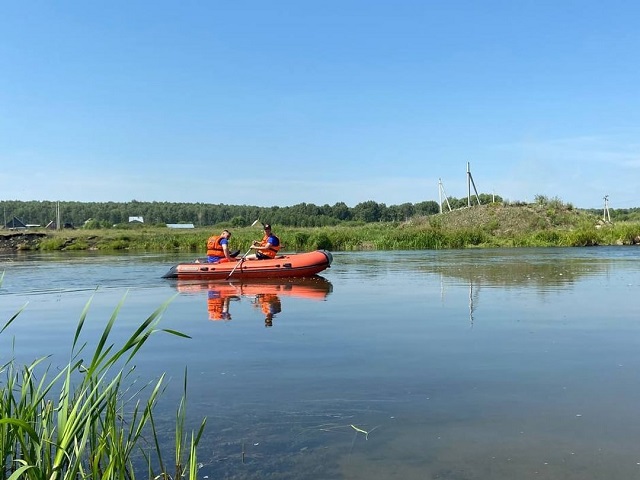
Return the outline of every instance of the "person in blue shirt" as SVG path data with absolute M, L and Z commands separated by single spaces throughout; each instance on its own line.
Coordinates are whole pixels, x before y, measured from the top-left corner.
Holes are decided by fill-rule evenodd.
M 244 259 L 251 260 L 258 260 L 275 258 L 275 257 L 280 249 L 280 240 L 276 235 L 272 233 L 270 224 L 264 224 L 264 235 L 261 241 L 254 241 L 250 248 L 255 250 L 255 254 L 247 255 Z

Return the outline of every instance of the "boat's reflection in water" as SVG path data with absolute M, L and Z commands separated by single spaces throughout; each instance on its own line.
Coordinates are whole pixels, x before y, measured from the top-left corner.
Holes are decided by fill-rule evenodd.
M 208 315 L 210 320 L 217 321 L 230 321 L 232 317 L 230 309 L 231 302 L 248 299 L 257 310 L 261 311 L 265 319 L 265 326 L 269 327 L 273 325 L 273 318 L 282 311 L 282 302 L 281 297 L 296 297 L 314 300 L 324 300 L 332 291 L 332 283 L 320 275 L 303 278 L 259 279 L 230 282 L 213 281 L 209 282 L 180 280 L 176 283 L 178 292 L 185 294 L 206 294 Z

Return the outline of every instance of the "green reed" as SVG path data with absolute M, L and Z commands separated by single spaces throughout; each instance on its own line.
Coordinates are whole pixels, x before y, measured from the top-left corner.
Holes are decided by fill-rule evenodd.
M 124 297 L 111 316 L 93 352 L 86 351 L 87 343 L 79 343 L 90 303 L 84 307 L 74 335 L 68 364 L 55 374 L 43 364 L 48 357 L 42 357 L 25 366 L 18 366 L 13 358 L 0 366 L 0 453 L 2 457 L 1 480 L 15 480 L 22 477 L 31 480 L 124 479 L 133 480 L 138 475 L 149 478 L 178 479 L 182 477 L 197 478 L 197 462 L 196 449 L 205 425 L 204 419 L 197 431 L 188 438 L 185 434 L 186 372 L 183 398 L 178 408 L 176 444 L 175 475 L 171 475 L 163 461 L 160 443 L 154 423 L 153 412 L 164 385 L 164 377 L 133 391 L 133 358 L 154 333 L 161 331 L 181 337 L 189 337 L 177 331 L 157 328 L 160 317 L 169 304 L 168 300 L 141 323 L 125 342 L 119 346 L 110 342 L 110 334 L 123 303 Z M 17 319 L 23 307 L 0 330 L 0 335 Z M 144 461 L 144 470 L 139 466 Z

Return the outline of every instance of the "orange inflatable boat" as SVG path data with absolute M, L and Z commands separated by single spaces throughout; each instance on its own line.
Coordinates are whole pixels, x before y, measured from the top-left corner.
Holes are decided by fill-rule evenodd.
M 181 263 L 172 267 L 162 278 L 170 278 L 200 280 L 231 280 L 242 279 L 306 277 L 314 275 L 330 267 L 333 258 L 330 252 L 323 250 L 317 250 L 312 252 L 280 255 L 272 259 L 258 260 L 246 260 L 240 259 L 236 262 L 220 263 Z

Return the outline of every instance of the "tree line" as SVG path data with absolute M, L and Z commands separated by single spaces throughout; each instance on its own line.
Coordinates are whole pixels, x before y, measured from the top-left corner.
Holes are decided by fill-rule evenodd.
M 413 204 L 409 203 L 388 206 L 374 201 L 365 201 L 351 208 L 342 202 L 331 205 L 318 206 L 313 204 L 305 203 L 284 207 L 260 207 L 256 206 L 196 203 L 154 202 L 144 202 L 133 200 L 129 202 L 64 202 L 42 201 L 0 201 L 0 207 L 3 211 L 5 220 L 3 226 L 14 217 L 26 224 L 36 224 L 44 226 L 56 220 L 56 212 L 59 207 L 61 225 L 70 224 L 76 227 L 106 228 L 129 223 L 129 217 L 143 217 L 144 224 L 191 223 L 198 227 L 227 223 L 233 226 L 245 226 L 257 219 L 266 222 L 289 226 L 309 227 L 334 225 L 347 221 L 353 221 L 366 223 L 384 221 L 403 221 L 415 215 L 430 215 L 439 211 L 438 202 L 428 201 Z
M 426 216 L 439 213 L 440 209 L 438 202 L 428 201 L 390 205 L 369 200 L 350 207 L 343 202 L 322 206 L 306 203 L 283 207 L 274 206 L 268 207 L 200 203 L 144 202 L 133 200 L 129 202 L 102 202 L 0 201 L 0 207 L 4 215 L 4 226 L 15 216 L 24 223 L 45 226 L 51 222 L 55 224 L 58 208 L 60 213 L 60 223 L 77 227 L 100 228 L 108 228 L 129 223 L 129 217 L 143 217 L 145 224 L 191 223 L 198 227 L 226 224 L 236 227 L 250 225 L 255 219 L 279 225 L 302 227 L 315 227 L 336 225 L 345 222 L 357 222 L 361 223 L 405 221 L 415 216 Z M 449 204 L 453 209 L 467 206 L 467 198 L 448 197 Z M 481 203 L 503 200 L 493 195 L 479 194 Z M 445 203 L 445 211 L 449 207 Z
M 640 208 L 622 208 L 618 209 L 610 209 L 609 213 L 611 218 L 611 222 L 636 222 L 640 221 Z M 606 217 L 603 209 L 587 209 L 586 211 L 602 218 Z

